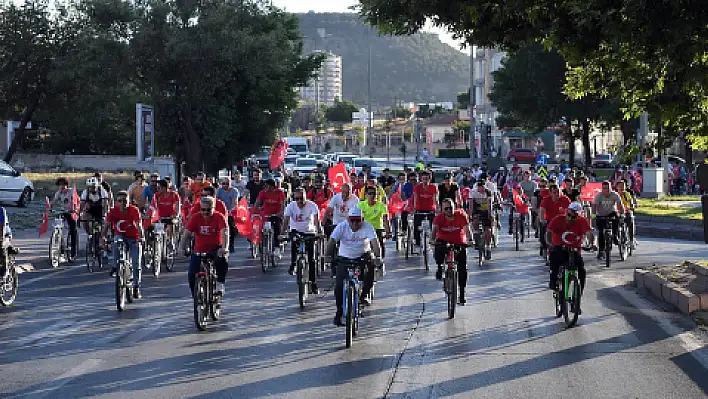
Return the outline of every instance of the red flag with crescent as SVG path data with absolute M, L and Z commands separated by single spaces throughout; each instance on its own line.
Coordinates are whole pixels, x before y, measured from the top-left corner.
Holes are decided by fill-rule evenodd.
M 42 222 L 39 228 L 39 232 L 38 236 L 40 237 L 48 231 L 48 218 L 50 206 L 50 203 L 48 197 L 45 197 L 45 212 L 42 218 Z
M 232 214 L 234 217 L 234 221 L 237 229 L 240 235 L 247 237 L 251 235 L 253 228 L 251 221 L 251 214 L 249 208 L 248 200 L 244 196 L 239 202 L 232 212 Z
M 588 183 L 583 187 L 579 198 L 583 201 L 593 201 L 597 194 L 597 193 L 601 192 L 602 188 L 602 182 L 594 182 L 592 183 Z
M 332 188 L 336 193 L 340 193 L 342 185 L 346 183 L 351 183 L 344 163 L 341 162 L 336 165 L 332 167 L 328 170 L 328 175 Z
M 269 159 L 270 165 L 270 169 L 274 169 L 278 168 L 285 158 L 287 153 L 287 149 L 288 145 L 286 141 L 282 139 L 279 139 L 272 145 Z

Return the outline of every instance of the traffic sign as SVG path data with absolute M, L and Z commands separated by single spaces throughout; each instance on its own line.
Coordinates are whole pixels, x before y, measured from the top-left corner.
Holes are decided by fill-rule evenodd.
M 539 154 L 536 159 L 536 164 L 539 165 L 547 165 L 548 163 L 549 158 L 548 155 L 544 154 Z
M 542 165 L 536 171 L 537 175 L 538 173 L 539 178 L 546 179 L 547 179 L 548 175 L 548 171 L 546 167 Z

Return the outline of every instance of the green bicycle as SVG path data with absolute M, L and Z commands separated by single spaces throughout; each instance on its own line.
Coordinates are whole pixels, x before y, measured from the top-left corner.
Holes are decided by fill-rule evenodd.
M 568 260 L 560 265 L 556 284 L 556 288 L 553 292 L 556 313 L 556 317 L 563 315 L 566 326 L 569 328 L 576 324 L 580 313 L 580 309 L 582 291 L 578 274 L 578 268 L 575 261 L 574 253 L 578 252 L 578 249 L 563 245 L 560 250 L 567 254 Z M 587 250 L 591 248 L 583 248 Z

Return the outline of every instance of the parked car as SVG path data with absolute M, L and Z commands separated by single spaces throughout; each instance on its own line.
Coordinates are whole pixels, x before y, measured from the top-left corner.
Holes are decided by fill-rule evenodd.
M 513 149 L 508 153 L 507 157 L 507 161 L 514 162 L 535 162 L 538 155 L 538 152 L 529 149 L 517 148 L 518 149 Z
M 686 160 L 683 158 L 673 155 L 667 155 L 667 156 L 669 163 L 673 164 L 686 165 Z M 661 167 L 662 165 L 662 161 L 661 157 L 657 157 L 652 160 L 652 162 L 657 165 L 655 166 Z
M 365 165 L 371 169 L 371 173 L 374 177 L 378 177 L 381 175 L 382 169 L 374 159 L 368 158 L 354 158 L 352 162 L 352 166 L 357 169 L 356 170 L 358 174 L 362 169 Z
M 318 166 L 318 161 L 314 158 L 301 158 L 296 159 L 295 165 L 288 171 L 297 171 L 301 175 L 308 174 L 317 170 Z
M 336 157 L 334 164 L 339 164 L 337 163 L 343 162 L 347 167 L 351 168 L 353 163 L 353 159 L 358 158 L 356 155 L 348 154 L 341 154 Z
M 24 207 L 32 200 L 35 191 L 32 182 L 23 176 L 6 162 L 0 160 L 0 201 L 5 203 L 12 202 L 16 203 L 20 207 Z
M 616 165 L 617 161 L 614 155 L 608 153 L 606 154 L 597 154 L 592 160 L 592 168 L 612 168 Z
M 257 167 L 263 170 L 266 170 L 270 168 L 270 152 L 268 151 L 264 151 L 259 154 L 253 156 L 253 158 Z
M 329 167 L 333 166 L 338 163 L 336 158 L 340 155 L 352 155 L 353 157 L 353 154 L 346 152 L 335 152 L 330 154 L 325 155 L 325 158 L 329 164 Z
M 301 158 L 300 156 L 296 155 L 289 155 L 284 158 L 283 165 L 286 170 L 291 170 L 295 167 L 297 159 Z

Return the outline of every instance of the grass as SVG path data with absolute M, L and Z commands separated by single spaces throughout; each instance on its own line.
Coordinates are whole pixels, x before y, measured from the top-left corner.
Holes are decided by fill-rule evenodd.
M 76 186 L 79 191 L 84 189 L 86 179 L 93 176 L 93 173 L 83 173 L 79 172 L 67 173 L 33 173 L 29 172 L 22 175 L 30 180 L 34 185 L 36 192 L 36 198 L 42 201 L 45 196 L 51 197 L 57 189 L 55 182 L 57 178 L 62 177 L 68 178 L 70 183 L 70 187 Z M 110 184 L 114 191 L 125 189 L 131 184 L 134 179 L 130 173 L 119 174 L 115 173 L 103 173 L 103 179 Z
M 700 201 L 700 196 L 698 195 L 687 195 L 683 196 L 666 196 L 656 201 L 665 202 L 681 202 L 696 201 Z
M 666 201 L 666 198 L 658 199 L 652 199 L 638 198 L 638 203 L 639 207 L 634 213 L 649 216 L 660 216 L 673 217 L 681 219 L 699 220 L 703 219 L 701 207 L 680 207 L 661 204 L 658 202 Z M 682 197 L 673 197 L 677 199 Z M 683 201 L 678 199 L 675 201 Z

